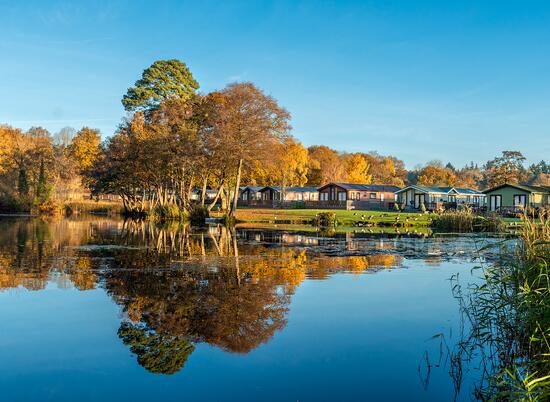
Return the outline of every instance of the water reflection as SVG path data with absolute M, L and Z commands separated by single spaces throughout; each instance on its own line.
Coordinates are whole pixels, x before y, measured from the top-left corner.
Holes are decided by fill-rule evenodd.
M 120 339 L 135 355 L 139 364 L 152 373 L 173 374 L 182 369 L 197 344 L 206 343 L 231 353 L 248 353 L 269 340 L 286 326 L 291 296 L 305 279 L 323 280 L 338 272 L 363 273 L 401 266 L 404 258 L 424 258 L 427 263 L 435 265 L 448 258 L 462 258 L 464 244 L 460 240 L 399 238 L 394 235 L 373 235 L 358 233 L 333 234 L 260 230 L 249 228 L 229 229 L 219 225 L 198 231 L 182 225 L 159 226 L 144 222 L 94 218 L 75 220 L 46 221 L 34 219 L 0 219 L 0 289 L 23 288 L 30 290 L 42 290 L 51 282 L 62 288 L 71 287 L 84 291 L 102 287 L 124 313 L 117 333 Z

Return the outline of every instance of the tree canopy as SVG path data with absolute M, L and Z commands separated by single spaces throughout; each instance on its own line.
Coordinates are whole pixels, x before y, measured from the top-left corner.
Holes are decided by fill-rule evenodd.
M 125 109 L 129 111 L 149 110 L 157 108 L 163 100 L 173 98 L 188 100 L 195 94 L 199 87 L 199 85 L 186 65 L 179 60 L 173 59 L 171 60 L 160 60 L 156 61 L 149 67 L 144 70 L 141 79 L 135 82 L 135 86 L 130 88 L 122 99 L 122 103 Z
M 526 159 L 520 151 L 502 151 L 502 154 L 487 163 L 485 168 L 487 173 L 487 182 L 490 187 L 496 186 L 507 183 L 519 183 L 526 179 L 526 171 L 523 164 Z

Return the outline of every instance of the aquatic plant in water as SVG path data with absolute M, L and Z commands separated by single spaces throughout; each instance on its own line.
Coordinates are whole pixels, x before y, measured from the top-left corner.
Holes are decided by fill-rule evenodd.
M 450 355 L 472 360 L 476 358 L 482 362 L 483 374 L 476 390 L 476 397 L 482 400 L 522 400 L 537 401 L 550 400 L 550 218 L 543 215 L 538 218 L 524 216 L 520 237 L 514 245 L 503 244 L 500 257 L 497 263 L 489 267 L 483 267 L 483 280 L 481 284 L 474 286 L 469 296 L 464 296 L 458 283 L 453 287 L 456 296 L 460 301 L 463 314 L 471 326 L 471 331 Z

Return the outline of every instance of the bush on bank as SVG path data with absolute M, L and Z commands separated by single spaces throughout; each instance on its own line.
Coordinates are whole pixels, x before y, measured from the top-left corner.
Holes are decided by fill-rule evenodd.
M 317 214 L 313 220 L 313 224 L 318 227 L 325 227 L 323 228 L 333 227 L 337 225 L 336 214 L 333 212 L 321 212 Z

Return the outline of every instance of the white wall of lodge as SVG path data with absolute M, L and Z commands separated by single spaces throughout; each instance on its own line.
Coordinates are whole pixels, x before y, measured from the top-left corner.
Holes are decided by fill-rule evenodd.
M 418 208 L 418 204 L 422 202 L 426 205 L 430 204 L 455 203 L 463 205 L 477 205 L 481 206 L 485 204 L 485 194 L 463 194 L 451 191 L 450 193 L 428 192 L 429 193 L 423 192 L 413 188 L 411 188 L 398 194 L 398 202 L 413 207 Z

